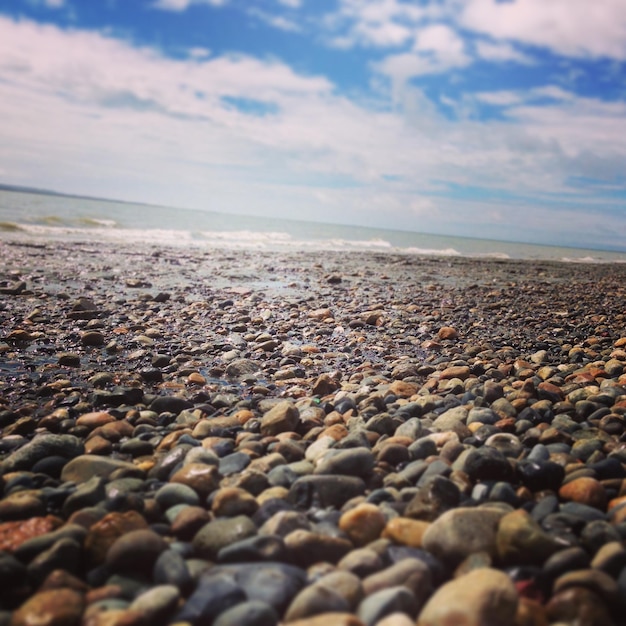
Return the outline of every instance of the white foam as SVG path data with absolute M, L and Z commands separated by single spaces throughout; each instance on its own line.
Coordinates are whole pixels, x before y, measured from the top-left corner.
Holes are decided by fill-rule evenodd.
M 453 248 L 439 249 L 434 249 L 411 247 L 407 247 L 404 251 L 411 254 L 433 256 L 462 256 L 460 252 Z

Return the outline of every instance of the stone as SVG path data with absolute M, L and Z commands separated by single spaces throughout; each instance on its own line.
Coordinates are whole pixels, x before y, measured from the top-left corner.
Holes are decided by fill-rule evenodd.
M 457 565 L 468 556 L 477 552 L 487 552 L 493 559 L 497 554 L 496 536 L 500 520 L 507 512 L 497 508 L 475 508 L 461 507 L 446 512 L 437 519 L 425 530 L 422 540 L 423 547 L 434 555 L 453 566 Z
M 70 460 L 82 454 L 84 450 L 84 445 L 81 440 L 72 435 L 41 434 L 12 453 L 0 463 L 0 469 L 3 474 L 16 471 L 30 469 L 39 461 L 47 457 L 58 456 Z
M 382 619 L 396 612 L 403 613 L 414 619 L 421 608 L 414 596 L 405 586 L 395 586 L 374 593 L 365 598 L 358 608 L 357 614 L 360 620 L 367 626 L 374 626 Z
M 330 612 L 307 618 L 297 620 L 290 622 L 289 626 L 328 626 L 331 624 L 334 626 L 364 626 L 364 623 L 354 615 L 350 613 Z
M 57 589 L 38 592 L 21 605 L 13 614 L 9 626 L 78 626 L 84 607 L 84 599 L 82 594 L 70 589 Z
M 255 524 L 246 516 L 241 515 L 233 517 L 215 520 L 208 523 L 201 528 L 194 536 L 192 542 L 193 547 L 198 556 L 208 559 L 215 559 L 221 549 L 231 544 L 256 534 L 257 530 Z
M 116 572 L 124 572 L 151 573 L 154 565 L 161 553 L 166 549 L 167 545 L 163 538 L 150 529 L 141 529 L 131 531 L 121 536 L 112 544 L 107 553 L 105 561 L 106 565 Z
M 385 516 L 376 505 L 366 503 L 362 503 L 344 513 L 339 520 L 339 528 L 346 533 L 355 546 L 363 546 L 378 538 L 385 527 L 387 522 Z
M 140 513 L 131 510 L 126 512 L 113 512 L 109 513 L 93 524 L 89 529 L 85 540 L 84 547 L 89 561 L 93 564 L 98 565 L 105 561 L 109 549 L 117 539 L 123 535 L 135 530 L 147 529 L 147 523 Z
M 383 561 L 379 555 L 373 550 L 366 548 L 362 548 L 351 551 L 337 563 L 338 569 L 345 570 L 353 573 L 361 578 L 365 578 L 383 569 L 384 565 Z
M 114 471 L 127 471 L 129 475 L 140 476 L 144 473 L 138 467 L 131 463 L 112 458 L 106 458 L 96 455 L 81 455 L 75 457 L 64 466 L 61 475 L 61 480 L 65 482 L 72 482 L 79 484 L 87 481 L 95 476 L 108 479 Z
M 322 534 L 306 530 L 296 530 L 285 537 L 285 544 L 293 562 L 302 567 L 307 567 L 321 561 L 325 561 L 331 563 L 336 563 L 344 556 L 353 549 L 352 543 L 346 539 Z
M 349 500 L 365 493 L 366 487 L 365 483 L 361 478 L 354 476 L 320 475 L 308 475 L 298 478 L 290 487 L 288 499 L 291 503 L 301 509 L 309 509 L 315 506 L 323 508 L 334 507 L 338 509 Z
M 194 490 L 200 498 L 204 499 L 219 487 L 220 479 L 220 475 L 217 467 L 204 463 L 190 463 L 184 465 L 173 473 L 170 478 L 170 482 L 184 485 Z
M 606 492 L 602 484 L 594 478 L 588 477 L 580 477 L 564 484 L 559 490 L 559 495 L 563 500 L 575 502 L 603 510 L 606 510 L 607 500 Z
M 512 581 L 504 572 L 490 568 L 481 568 L 472 571 L 441 586 L 428 601 L 418 616 L 417 626 L 441 626 L 445 624 L 463 624 L 463 626 L 498 626 L 514 623 L 518 602 L 518 595 Z
M 167 483 L 156 491 L 154 498 L 163 511 L 179 504 L 193 505 L 197 505 L 201 502 L 198 494 L 190 487 L 184 484 Z
M 318 461 L 315 468 L 314 473 L 319 474 L 345 475 L 350 476 L 367 477 L 371 472 L 374 466 L 375 460 L 374 456 L 369 448 L 359 447 L 341 450 L 335 449 L 328 450 L 324 454 Z
M 178 602 L 180 598 L 180 591 L 176 586 L 160 584 L 140 594 L 128 607 L 130 611 L 136 611 L 142 615 L 145 622 L 151 624 L 163 624 L 173 615 L 177 608 Z
M 299 421 L 299 411 L 291 401 L 286 400 L 277 404 L 264 415 L 261 420 L 261 434 L 264 436 L 273 436 L 283 432 L 287 432 L 295 430 Z
M 429 522 L 403 517 L 397 517 L 390 520 L 386 525 L 382 533 L 382 537 L 390 539 L 396 543 L 416 548 L 422 548 L 424 536 L 431 525 Z
M 160 554 L 155 562 L 152 572 L 152 580 L 159 585 L 172 586 L 176 587 L 182 593 L 186 595 L 193 588 L 194 582 L 189 571 L 188 565 L 180 553 L 172 549 L 166 549 Z
M 323 613 L 338 612 L 349 612 L 351 608 L 346 600 L 333 590 L 323 586 L 314 585 L 305 588 L 294 598 L 286 612 L 284 617 L 287 622 L 291 622 L 298 619 L 309 617 Z
M 369 576 L 363 580 L 363 588 L 366 595 L 370 595 L 386 588 L 402 585 L 411 591 L 421 606 L 432 592 L 432 575 L 427 563 L 415 558 L 407 557 L 376 573 Z
M 274 562 L 265 562 L 263 563 L 246 563 L 214 566 L 205 575 L 208 585 L 214 577 L 227 577 L 243 589 L 248 599 L 263 602 L 273 607 L 281 616 L 298 592 L 304 587 L 307 578 L 305 571 L 295 566 Z
M 241 603 L 221 613 L 213 623 L 213 626 L 277 626 L 279 622 L 279 617 L 275 609 L 271 606 L 264 602 L 254 600 Z
M 523 509 L 518 509 L 502 517 L 499 524 L 496 541 L 499 558 L 506 564 L 517 564 L 540 565 L 553 554 L 565 546 L 559 543 L 556 539 L 544 532 L 540 525 Z
M 569 624 L 574 623 L 589 626 L 613 626 L 615 623 L 606 604 L 599 595 L 583 587 L 570 587 L 552 596 L 546 605 L 546 613 L 550 624 Z
M 249 516 L 253 515 L 257 510 L 259 505 L 255 498 L 248 492 L 243 489 L 232 487 L 226 487 L 216 491 L 213 495 L 212 500 L 211 509 L 214 514 L 219 517 L 233 517 L 242 515 Z

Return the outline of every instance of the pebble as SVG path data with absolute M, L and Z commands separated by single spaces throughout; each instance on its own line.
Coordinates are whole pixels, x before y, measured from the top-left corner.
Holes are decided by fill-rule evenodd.
M 281 623 L 396 626 L 460 622 L 477 624 L 618 623 L 626 588 L 624 416 L 626 409 L 626 317 L 620 307 L 626 270 L 617 266 L 528 262 L 326 252 L 321 259 L 301 251 L 171 249 L 138 245 L 132 249 L 132 274 L 123 251 L 101 242 L 88 250 L 59 241 L 52 251 L 5 245 L 7 273 L 0 313 L 7 330 L 0 349 L 12 374 L 0 380 L 0 583 L 0 623 L 126 626 L 167 623 L 276 626 Z M 89 284 L 88 299 L 64 260 L 69 253 Z M 120 282 L 103 279 L 113 267 L 128 276 Z M 50 592 L 73 597 L 60 606 Z
M 501 571 L 490 568 L 481 568 L 472 571 L 441 586 L 428 601 L 420 613 L 417 622 L 417 626 L 439 626 L 443 624 L 463 623 L 468 626 L 495 626 L 514 623 L 518 602 L 518 594 L 510 578 Z

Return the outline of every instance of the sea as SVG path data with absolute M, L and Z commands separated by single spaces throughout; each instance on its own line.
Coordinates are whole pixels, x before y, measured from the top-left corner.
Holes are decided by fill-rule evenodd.
M 62 195 L 53 193 L 0 190 L 0 240 L 18 240 L 32 243 L 53 241 L 141 243 L 169 246 L 237 248 L 275 250 L 343 251 L 348 250 L 415 255 L 434 255 L 452 257 L 475 257 L 595 263 L 626 263 L 626 252 L 572 248 L 428 234 L 396 230 L 229 214 L 210 211 L 176 208 Z

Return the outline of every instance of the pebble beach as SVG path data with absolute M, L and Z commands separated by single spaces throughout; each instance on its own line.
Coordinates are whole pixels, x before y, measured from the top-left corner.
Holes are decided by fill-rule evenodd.
M 619 626 L 626 623 L 626 265 L 427 256 L 378 252 L 278 251 L 139 244 L 23 240 L 4 232 L 0 250 L 0 626 L 548 626 Z

